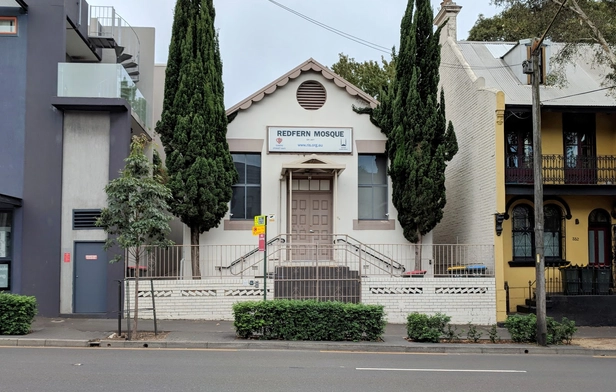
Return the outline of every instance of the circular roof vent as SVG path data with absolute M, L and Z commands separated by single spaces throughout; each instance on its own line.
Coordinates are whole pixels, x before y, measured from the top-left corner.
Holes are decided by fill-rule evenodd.
M 316 110 L 322 107 L 326 100 L 326 91 L 322 84 L 316 81 L 310 80 L 312 81 L 305 81 L 298 87 L 296 96 L 298 102 L 300 106 L 307 110 Z

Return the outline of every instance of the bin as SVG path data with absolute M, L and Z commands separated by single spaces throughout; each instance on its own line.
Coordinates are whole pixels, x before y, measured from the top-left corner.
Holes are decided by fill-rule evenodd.
M 562 278 L 563 287 L 563 291 L 565 295 L 578 295 L 580 290 L 579 273 L 579 267 L 575 266 L 568 266 L 566 267 L 560 267 Z
M 467 273 L 466 266 L 455 266 L 453 267 L 448 267 L 447 270 L 448 275 L 451 275 L 455 277 L 465 276 Z
M 580 267 L 581 273 L 581 288 L 582 294 L 587 295 L 593 294 L 594 269 L 592 266 Z
M 479 264 L 475 264 L 477 265 L 469 265 L 465 268 L 469 276 L 484 276 L 487 272 L 487 268 L 485 265 Z
M 604 295 L 609 294 L 610 285 L 611 281 L 611 272 L 610 267 L 597 267 L 595 273 L 596 283 L 596 294 L 600 295 Z

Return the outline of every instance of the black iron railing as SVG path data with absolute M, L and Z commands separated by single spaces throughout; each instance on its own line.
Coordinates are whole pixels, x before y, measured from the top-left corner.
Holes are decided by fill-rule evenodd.
M 592 265 L 582 266 L 572 265 L 574 266 L 556 267 L 545 267 L 545 288 L 547 296 L 554 295 L 611 295 L 614 291 L 614 275 L 615 271 L 613 265 Z M 534 299 L 536 285 L 536 281 L 528 281 L 528 299 Z
M 542 160 L 542 171 L 544 184 L 563 185 L 563 184 L 578 185 L 585 185 L 589 184 L 598 185 L 616 185 L 616 156 L 575 156 L 569 157 L 562 155 L 543 155 Z M 505 180 L 507 184 L 533 184 L 533 167 L 532 160 L 528 159 L 507 159 L 511 164 L 505 171 Z

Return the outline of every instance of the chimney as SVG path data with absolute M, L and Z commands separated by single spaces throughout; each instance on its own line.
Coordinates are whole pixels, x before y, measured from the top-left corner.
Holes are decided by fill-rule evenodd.
M 434 25 L 439 26 L 447 21 L 447 24 L 443 28 L 441 32 L 440 41 L 442 44 L 448 37 L 452 37 L 454 41 L 457 41 L 457 15 L 463 7 L 458 5 L 454 1 L 450 0 L 445 0 L 441 3 L 441 7 L 434 20 Z

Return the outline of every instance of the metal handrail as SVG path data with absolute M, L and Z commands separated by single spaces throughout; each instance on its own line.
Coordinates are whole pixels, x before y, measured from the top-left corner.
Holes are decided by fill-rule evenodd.
M 360 251 L 364 251 L 364 254 L 368 255 L 378 260 L 388 266 L 400 270 L 403 274 L 405 271 L 405 267 L 401 264 L 395 261 L 387 256 L 368 246 L 363 244 L 351 237 L 348 236 L 346 237 L 352 239 L 361 244 L 359 245 L 351 243 L 344 238 L 340 238 L 334 239 L 334 243 L 339 242 L 344 242 L 348 245 Z M 376 253 L 389 260 L 389 262 L 374 254 L 366 250 L 368 249 Z
M 227 266 L 219 266 L 215 267 L 220 271 L 223 269 L 229 269 L 238 264 L 244 261 L 249 257 L 253 255 L 259 251 L 259 248 L 257 247 L 232 262 Z M 267 245 L 270 245 L 277 241 L 281 241 L 279 242 L 284 243 L 287 241 L 279 235 L 267 242 Z

